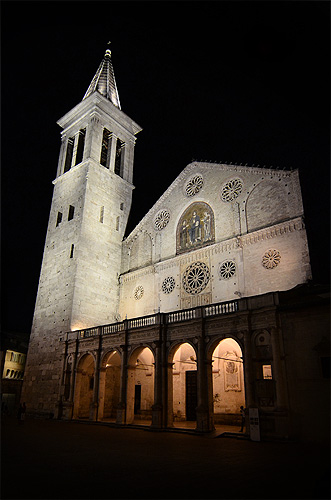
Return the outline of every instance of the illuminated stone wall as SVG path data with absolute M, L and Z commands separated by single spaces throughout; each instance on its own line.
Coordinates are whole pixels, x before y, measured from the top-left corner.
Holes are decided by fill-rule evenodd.
M 147 315 L 159 311 L 168 311 L 230 300 L 235 298 L 261 294 L 276 290 L 287 290 L 310 279 L 310 266 L 307 239 L 303 221 L 303 211 L 298 172 L 202 163 L 193 163 L 187 166 L 123 243 L 120 313 L 121 318 Z
M 118 317 L 118 278 L 120 270 L 122 242 L 131 206 L 134 135 L 140 129 L 134 122 L 104 98 L 96 93 L 83 101 L 57 122 L 63 128 L 62 143 L 54 189 L 30 340 L 22 397 L 29 401 L 30 411 L 55 413 L 59 397 L 59 388 L 62 366 L 62 347 L 59 341 L 67 331 L 116 322 Z M 105 127 L 112 132 L 108 168 L 100 164 L 103 132 Z M 114 149 L 117 135 L 125 144 L 123 155 L 121 175 L 116 175 L 114 171 L 115 154 Z M 78 135 L 82 129 L 86 130 L 83 156 L 77 164 L 77 154 Z M 71 162 L 67 170 L 67 156 L 69 139 L 75 138 Z

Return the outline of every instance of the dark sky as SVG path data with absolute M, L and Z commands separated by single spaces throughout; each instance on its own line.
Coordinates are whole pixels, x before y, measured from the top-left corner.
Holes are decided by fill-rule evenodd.
M 1 2 L 2 20 L 2 329 L 9 331 L 30 331 L 38 283 L 60 145 L 60 129 L 56 121 L 81 101 L 110 41 L 114 68 L 122 109 L 144 129 L 138 135 L 135 153 L 133 209 L 128 229 L 132 230 L 191 159 L 299 169 L 314 281 L 329 282 L 329 172 L 330 168 L 329 147 L 329 60 L 329 2 L 241 2 L 237 1 L 155 2 L 29 2 Z

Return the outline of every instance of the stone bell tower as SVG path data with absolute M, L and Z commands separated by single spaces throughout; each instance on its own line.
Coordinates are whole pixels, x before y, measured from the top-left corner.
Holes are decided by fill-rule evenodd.
M 106 50 L 104 57 L 82 101 L 58 121 L 62 131 L 61 136 L 62 140 L 50 214 L 31 334 L 22 397 L 31 412 L 54 412 L 59 395 L 59 385 L 62 367 L 60 362 L 61 350 L 59 339 L 65 332 L 115 322 L 118 318 L 118 280 L 121 264 L 121 245 L 131 206 L 133 185 L 132 185 L 135 136 L 142 129 L 121 110 L 113 69 L 110 50 Z

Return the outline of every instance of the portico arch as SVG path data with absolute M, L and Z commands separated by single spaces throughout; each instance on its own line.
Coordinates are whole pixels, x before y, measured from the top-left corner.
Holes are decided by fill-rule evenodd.
M 187 342 L 183 342 L 175 345 L 171 348 L 168 358 L 168 426 L 180 426 L 180 422 L 187 421 L 196 421 L 197 393 L 197 354 L 195 349 L 191 343 Z
M 82 356 L 78 363 L 77 367 L 75 387 L 74 406 L 74 418 L 85 419 L 90 418 L 90 411 L 93 400 L 93 396 L 95 372 L 95 359 L 93 355 L 89 353 Z
M 101 363 L 99 383 L 99 409 L 98 416 L 99 420 L 116 420 L 117 409 L 120 399 L 120 387 L 121 365 L 121 357 L 117 350 L 111 350 L 104 355 Z
M 128 366 L 127 400 L 126 423 L 133 423 L 135 419 L 138 421 L 145 420 L 152 421 L 152 406 L 154 402 L 154 362 L 155 364 L 154 354 L 150 348 L 146 346 L 140 346 L 133 351 L 130 356 Z
M 213 342 L 208 352 L 211 360 L 211 373 L 210 373 L 212 392 L 213 415 L 215 424 L 240 425 L 240 406 L 245 406 L 245 400 L 244 377 L 242 350 L 240 344 L 234 339 L 229 337 L 224 339 Z

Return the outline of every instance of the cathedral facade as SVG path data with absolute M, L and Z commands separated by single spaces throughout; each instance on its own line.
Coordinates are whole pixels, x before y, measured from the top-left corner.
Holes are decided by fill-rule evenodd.
M 238 425 L 241 406 L 259 412 L 262 434 L 283 437 L 291 435 L 291 414 L 301 412 L 302 400 L 291 406 L 291 380 L 296 378 L 289 368 L 285 350 L 291 342 L 290 329 L 284 328 L 289 308 L 295 308 L 290 291 L 308 282 L 311 277 L 309 255 L 298 171 L 290 171 L 200 162 L 188 164 L 132 232 L 124 239 L 132 199 L 135 137 L 142 129 L 121 110 L 110 53 L 108 49 L 82 101 L 58 121 L 62 141 L 37 296 L 22 396 L 31 414 L 54 414 L 57 418 L 113 421 L 120 426 L 148 420 L 153 429 L 170 428 L 183 421 L 196 421 L 197 432 L 213 431 L 215 423 Z M 295 318 L 291 325 L 293 335 L 296 328 Z

